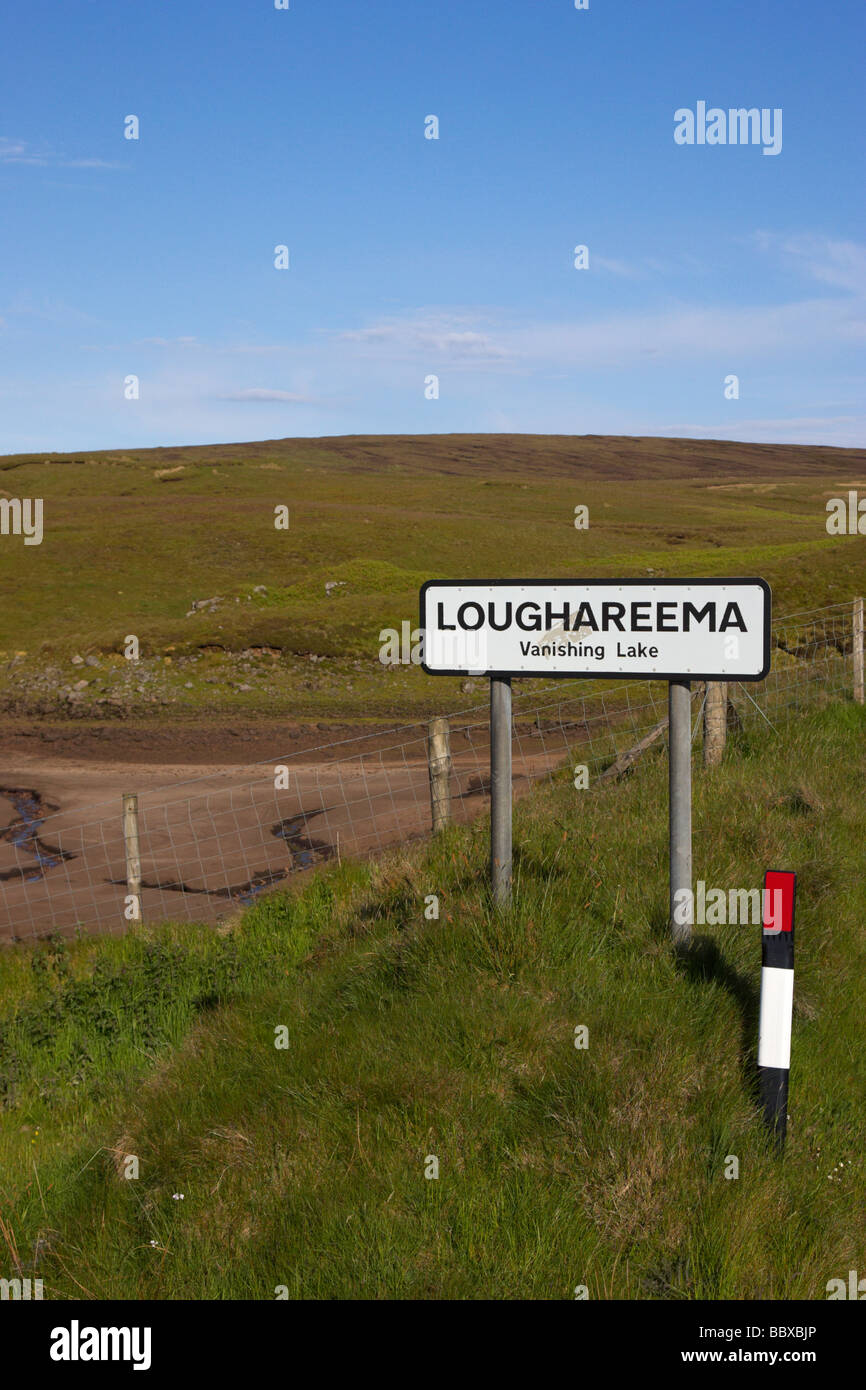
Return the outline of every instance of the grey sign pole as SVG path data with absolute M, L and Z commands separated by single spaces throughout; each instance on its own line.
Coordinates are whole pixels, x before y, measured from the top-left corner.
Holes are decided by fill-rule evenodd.
M 669 687 L 670 932 L 675 945 L 689 944 L 693 934 L 691 802 L 691 682 L 763 681 L 771 668 L 771 591 L 764 579 L 582 579 L 429 580 L 421 586 L 420 620 L 424 635 L 423 670 L 434 676 L 486 675 L 490 680 L 491 718 L 491 833 L 490 872 L 493 900 L 498 907 L 510 903 L 512 870 L 511 695 L 510 678 L 569 677 L 591 680 L 620 679 L 666 681 Z M 601 644 L 558 641 L 559 623 L 563 634 L 586 631 L 609 635 Z M 743 635 L 736 655 L 728 652 L 722 637 L 733 626 Z M 625 644 L 611 630 L 641 635 L 641 642 Z M 708 701 L 712 712 L 724 722 L 724 701 Z M 717 756 L 707 736 L 707 761 Z M 532 642 L 531 634 L 546 629 L 547 636 Z M 854 617 L 857 634 L 861 631 L 859 615 Z M 622 621 L 630 613 L 628 628 Z
M 512 694 L 510 678 L 490 678 L 490 753 L 491 775 L 491 885 L 494 903 L 498 907 L 507 907 L 511 901 L 512 869 L 512 751 L 511 734 L 512 712 Z
M 669 816 L 670 838 L 670 930 L 675 945 L 687 945 L 691 942 L 693 921 L 693 899 L 689 897 L 682 903 L 677 900 L 677 890 L 692 890 L 691 765 L 691 705 L 689 681 L 670 681 L 669 686 Z

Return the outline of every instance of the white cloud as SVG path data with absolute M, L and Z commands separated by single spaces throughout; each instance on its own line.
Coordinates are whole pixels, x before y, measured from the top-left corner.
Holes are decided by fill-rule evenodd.
M 814 234 L 790 235 L 786 236 L 762 231 L 756 234 L 755 240 L 763 251 L 773 253 L 790 267 L 824 283 L 848 290 L 857 297 L 866 296 L 866 246 L 849 240 L 841 240 Z
M 8 137 L 0 136 L 0 164 L 89 169 L 116 169 L 124 167 L 121 163 L 95 158 L 67 158 L 62 154 L 47 147 L 35 147 L 28 142 Z
M 195 347 L 200 346 L 199 341 L 193 336 L 180 336 L 175 338 L 153 337 L 147 337 L 137 340 L 133 345 L 139 344 L 142 345 L 162 347 Z
M 643 272 L 637 268 L 619 260 L 605 257 L 594 253 L 590 250 L 590 268 L 600 268 L 614 274 L 625 278 L 638 279 L 642 277 Z
M 275 353 L 290 352 L 297 349 L 297 344 L 257 344 L 245 342 L 238 342 L 215 348 L 216 351 L 233 354 L 265 355 Z
M 433 316 L 416 315 L 407 319 L 389 319 L 365 329 L 343 331 L 337 336 L 340 341 L 359 344 L 364 348 L 381 349 L 400 358 L 425 354 L 435 354 L 453 361 L 502 361 L 510 355 L 507 349 L 496 343 L 489 333 L 480 331 L 480 327 L 466 328 L 467 314 L 463 311 L 457 313 L 443 313 Z
M 678 436 L 823 446 L 863 448 L 866 441 L 866 416 L 841 415 L 824 417 L 816 416 L 740 419 L 735 423 L 704 425 L 676 423 L 666 426 L 663 433 Z
M 483 331 L 449 325 L 445 316 L 432 322 L 410 318 L 341 333 L 339 342 L 360 345 L 367 355 L 436 365 L 436 356 L 460 365 L 493 368 L 507 366 L 609 367 L 648 360 L 691 360 L 696 357 L 728 356 L 734 365 L 756 356 L 787 355 L 806 349 L 813 353 L 825 347 L 866 343 L 866 307 L 847 297 L 801 301 L 789 304 L 740 307 L 683 305 L 668 309 L 609 315 L 579 322 L 543 322 Z
M 760 356 L 782 356 L 866 344 L 866 247 L 855 242 L 818 236 L 783 237 L 761 231 L 752 238 L 762 251 L 771 253 L 816 280 L 849 293 L 777 303 L 737 305 L 672 302 L 669 307 L 603 314 L 577 321 L 529 322 L 516 326 L 493 322 L 492 315 L 468 310 L 419 309 L 403 318 L 394 317 L 337 335 L 337 342 L 360 347 L 366 357 L 436 365 L 436 358 L 467 368 L 604 367 L 656 360 L 676 360 L 728 356 L 734 364 Z M 617 274 L 639 279 L 641 272 L 621 262 L 596 256 L 595 265 Z
M 301 394 L 278 389 L 262 388 L 248 388 L 229 393 L 221 394 L 216 398 L 224 401 L 257 403 L 264 402 L 275 402 L 299 404 L 322 404 L 311 397 Z
M 816 351 L 822 346 L 866 342 L 866 312 L 853 310 L 848 300 L 838 299 L 752 307 L 685 307 L 638 314 L 613 316 L 582 324 L 539 324 L 503 335 L 503 345 L 516 355 L 532 360 L 553 360 L 567 365 L 612 366 L 642 359 L 683 359 L 727 355 L 735 362 L 770 353 L 785 354 L 804 349 Z
M 32 155 L 28 155 L 27 148 L 23 142 L 0 136 L 0 162 L 7 163 L 30 162 L 41 162 Z

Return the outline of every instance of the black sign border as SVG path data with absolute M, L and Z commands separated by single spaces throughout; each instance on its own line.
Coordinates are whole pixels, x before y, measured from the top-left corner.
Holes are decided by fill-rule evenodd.
M 771 623 L 772 601 L 771 589 L 766 580 L 755 576 L 736 576 L 723 579 L 686 577 L 649 579 L 627 578 L 584 579 L 579 577 L 484 579 L 434 579 L 426 581 L 420 589 L 420 625 L 426 641 L 427 590 L 462 585 L 482 585 L 490 587 L 525 585 L 556 585 L 575 584 L 586 588 L 618 586 L 651 587 L 665 586 L 704 585 L 719 588 L 732 584 L 750 584 L 760 586 L 764 595 L 764 636 L 762 669 L 759 674 L 733 676 L 729 673 L 703 672 L 622 672 L 578 671 L 539 673 L 522 670 L 504 670 L 430 669 L 424 660 L 420 664 L 426 674 L 434 676 L 474 676 L 479 678 L 548 679 L 661 680 L 670 681 L 711 680 L 741 682 L 757 682 L 766 678 L 771 668 Z

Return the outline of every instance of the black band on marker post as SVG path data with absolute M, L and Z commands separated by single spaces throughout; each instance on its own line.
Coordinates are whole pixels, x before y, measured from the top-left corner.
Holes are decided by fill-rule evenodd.
M 767 871 L 765 875 L 762 921 L 762 964 L 758 1059 L 761 1102 L 765 1120 L 779 1150 L 784 1146 L 787 1120 L 794 969 L 794 918 L 796 874 L 786 871 Z

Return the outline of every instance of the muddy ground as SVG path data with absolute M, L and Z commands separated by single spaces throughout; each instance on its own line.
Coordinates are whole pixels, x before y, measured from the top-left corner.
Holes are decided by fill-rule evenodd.
M 142 918 L 146 921 L 177 919 L 216 921 L 267 891 L 336 857 L 368 854 L 430 833 L 431 815 L 425 727 L 315 726 L 259 721 L 247 724 L 73 725 L 8 723 L 0 729 L 0 940 L 30 940 L 57 932 L 116 932 L 128 929 L 126 860 L 121 811 L 123 793 L 136 792 L 139 802 Z M 465 822 L 489 806 L 489 745 L 486 721 L 452 730 L 452 817 Z M 517 726 L 514 757 L 514 787 L 517 797 L 567 756 L 567 730 Z
M 288 720 L 258 719 L 246 722 L 232 718 L 231 722 L 215 720 L 165 723 L 141 722 L 56 721 L 8 720 L 0 723 L 0 784 L 5 776 L 6 760 L 19 754 L 78 759 L 90 763 L 118 763 L 159 765 L 188 764 L 203 765 L 248 763 L 271 759 L 280 754 L 295 754 L 361 738 L 372 747 L 393 742 L 393 724 L 298 723 Z M 413 725 L 410 732 L 417 736 L 421 726 Z

